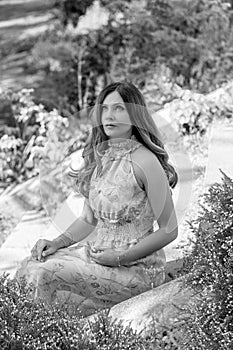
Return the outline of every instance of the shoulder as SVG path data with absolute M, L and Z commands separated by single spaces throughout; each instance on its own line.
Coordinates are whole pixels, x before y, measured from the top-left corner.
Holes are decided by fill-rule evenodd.
M 147 185 L 149 181 L 155 183 L 156 181 L 163 180 L 166 176 L 161 164 L 159 160 L 155 154 L 143 145 L 142 145 L 132 152 L 131 156 L 133 169 L 134 169 L 135 175 L 137 180 L 140 185 L 140 187 L 144 189 Z
M 159 160 L 155 154 L 150 150 L 143 145 L 140 145 L 137 149 L 133 151 L 131 155 L 132 159 L 132 161 L 136 163 L 140 166 L 144 168 L 158 167 L 162 167 Z

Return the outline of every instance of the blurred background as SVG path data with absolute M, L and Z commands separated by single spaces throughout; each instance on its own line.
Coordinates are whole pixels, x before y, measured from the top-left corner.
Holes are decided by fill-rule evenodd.
M 67 196 L 67 190 L 71 185 L 68 180 L 61 181 L 58 164 L 62 165 L 65 172 L 69 162 L 68 157 L 83 147 L 90 130 L 90 108 L 94 103 L 99 92 L 107 84 L 113 81 L 125 79 L 134 83 L 143 93 L 151 113 L 160 123 L 162 116 L 167 120 L 171 130 L 165 136 L 165 142 L 171 152 L 186 152 L 194 170 L 192 175 L 189 168 L 182 172 L 181 177 L 186 182 L 194 179 L 198 180 L 194 193 L 198 192 L 204 175 L 207 157 L 209 125 L 215 120 L 231 120 L 233 107 L 233 0 L 127 0 L 0 0 L 0 188 L 1 197 L 13 192 L 27 209 L 39 209 L 43 207 L 37 185 L 30 191 L 29 183 L 37 179 L 42 165 L 44 175 L 41 179 L 42 189 L 49 207 L 57 208 Z M 7 212 L 5 222 L 9 223 L 12 213 Z M 50 192 L 56 193 L 51 200 Z
M 184 322 L 175 316 L 158 316 L 156 301 L 161 309 L 161 298 L 155 295 L 153 328 L 159 318 L 164 324 L 164 328 L 158 328 L 152 338 L 156 349 L 178 349 L 178 338 L 185 342 L 185 349 L 220 350 L 233 349 L 232 334 L 232 293 L 233 171 L 232 152 L 233 122 L 233 0 L 0 0 L 0 274 L 7 272 L 13 276 L 20 261 L 30 254 L 31 249 L 39 238 L 52 239 L 65 230 L 78 216 L 83 202 L 75 191 L 75 175 L 80 165 L 82 150 L 91 129 L 90 112 L 98 94 L 105 85 L 116 80 L 127 80 L 133 82 L 141 91 L 145 97 L 149 110 L 160 130 L 171 161 L 178 173 L 179 179 L 178 184 L 172 192 L 179 228 L 179 237 L 165 248 L 167 261 L 178 273 L 171 273 L 171 278 L 187 273 L 189 284 L 200 295 L 194 308 L 175 307 L 186 312 Z M 40 307 L 39 318 L 37 310 L 26 301 L 24 290 L 0 279 L 0 335 L 2 348 L 23 348 L 23 343 L 34 349 L 41 335 L 48 339 L 49 349 L 55 332 L 50 318 L 54 313 Z M 140 344 L 132 342 L 131 333 L 103 332 L 108 324 L 101 322 L 97 328 L 98 350 L 104 344 L 124 344 L 124 348 Z M 60 328 L 58 334 L 69 334 L 69 340 L 72 345 L 72 334 L 81 334 L 76 322 L 66 320 L 64 333 L 59 310 L 55 319 Z M 163 297 L 169 299 L 165 304 L 170 308 L 175 288 L 168 285 L 168 289 L 162 289 Z M 224 171 L 223 184 L 215 183 L 221 175 L 219 169 Z M 147 308 L 147 304 L 142 306 L 144 316 Z M 66 336 L 63 345 L 69 347 Z M 184 268 L 182 259 L 188 257 Z M 44 327 L 49 316 L 48 328 Z M 95 347 L 91 337 L 91 348 Z M 118 342 L 119 333 L 122 341 Z

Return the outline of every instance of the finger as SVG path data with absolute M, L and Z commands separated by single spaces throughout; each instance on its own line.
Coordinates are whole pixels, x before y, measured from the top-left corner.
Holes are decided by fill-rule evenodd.
M 105 249 L 98 247 L 94 247 L 95 251 L 98 252 L 103 252 Z
M 37 246 L 36 245 L 32 248 L 31 252 L 31 256 L 35 259 L 39 258 L 38 257 L 37 250 Z
M 96 256 L 96 252 L 90 251 L 89 252 L 90 257 L 95 258 Z
M 31 254 L 31 255 L 33 259 L 37 259 L 37 255 L 36 251 L 32 251 Z
M 31 254 L 35 254 L 37 250 L 37 248 L 38 240 L 31 250 Z
M 42 257 L 45 257 L 54 253 L 55 252 L 53 247 L 51 247 L 42 251 Z
M 96 252 L 90 251 L 90 256 L 94 258 L 98 259 L 102 256 L 102 252 Z
M 37 252 L 38 260 L 41 260 L 42 256 L 42 253 L 46 247 L 47 243 L 48 242 L 44 242 L 44 241 L 40 243 L 39 243 L 37 247 Z
M 35 253 L 35 245 L 31 250 L 31 255 L 33 256 Z
M 93 247 L 92 246 L 91 251 L 95 253 L 101 252 L 105 251 L 101 248 L 95 247 Z
M 92 257 L 91 260 L 96 263 L 101 265 L 101 262 L 97 259 Z

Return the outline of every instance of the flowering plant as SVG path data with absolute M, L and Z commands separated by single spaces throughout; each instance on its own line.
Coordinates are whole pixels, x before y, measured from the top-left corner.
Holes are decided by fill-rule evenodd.
M 1 350 L 15 349 L 20 350 L 69 350 L 73 349 L 92 350 L 131 350 L 175 349 L 175 347 L 169 347 L 167 333 L 167 329 L 146 338 L 136 332 L 129 326 L 124 328 L 121 323 L 108 317 L 108 310 L 102 311 L 96 314 L 94 318 L 84 318 L 77 306 L 70 304 L 53 303 L 53 305 L 49 305 L 41 300 L 35 301 L 30 297 L 32 287 L 27 285 L 23 278 L 19 284 L 15 279 L 11 280 L 6 275 L 0 276 L 0 344 Z
M 11 106 L 13 121 L 14 126 L 5 126 L 0 141 L 0 156 L 1 162 L 0 177 L 0 181 L 4 182 L 7 184 L 13 181 L 20 182 L 38 174 L 38 167 L 39 161 L 43 155 L 43 149 L 48 137 L 48 132 L 56 132 L 63 140 L 64 136 L 64 131 L 68 128 L 69 124 L 68 120 L 62 117 L 54 110 L 49 112 L 45 110 L 44 106 L 40 104 L 36 105 L 33 101 L 32 93 L 33 89 L 24 89 L 17 93 L 10 91 L 4 94 L 3 98 L 7 99 Z
M 41 159 L 49 159 L 50 164 L 57 161 L 58 156 L 60 160 L 64 154 L 65 150 L 72 152 L 74 147 L 78 149 L 83 146 L 85 140 L 87 135 L 87 128 L 81 127 L 77 130 L 71 130 L 69 120 L 61 116 L 56 109 L 48 112 L 42 104 L 36 104 L 33 100 L 32 89 L 24 89 L 19 92 L 15 93 L 11 91 L 6 92 L 0 99 L 7 100 L 10 105 L 13 121 L 11 126 L 5 126 L 0 134 L 0 158 L 1 162 L 0 173 L 0 178 L 1 184 L 6 186 L 10 183 L 15 182 L 21 182 L 38 174 L 39 172 L 39 166 Z
M 186 267 L 189 273 L 186 277 L 186 282 L 193 290 L 198 292 L 200 296 L 196 303 L 188 308 L 189 316 L 186 325 L 187 343 L 185 349 L 189 350 L 194 349 L 210 350 L 214 349 L 223 350 L 231 349 L 233 344 L 233 296 L 232 292 L 233 288 L 233 255 L 232 257 L 233 245 L 232 235 L 233 229 L 233 181 L 225 174 L 221 171 L 223 175 L 222 179 L 222 183 L 214 183 L 202 197 L 202 202 L 201 206 L 202 210 L 197 219 L 190 222 L 191 228 L 195 235 L 192 251 L 187 260 Z

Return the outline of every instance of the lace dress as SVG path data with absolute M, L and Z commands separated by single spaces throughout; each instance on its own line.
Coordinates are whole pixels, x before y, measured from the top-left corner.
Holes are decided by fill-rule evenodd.
M 109 267 L 95 263 L 89 255 L 90 247 L 112 248 L 120 252 L 125 250 L 132 246 L 148 235 L 152 233 L 155 220 L 153 212 L 145 191 L 140 188 L 135 177 L 132 165 L 131 153 L 142 145 L 132 138 L 116 144 L 109 142 L 108 147 L 102 158 L 102 172 L 97 175 L 97 169 L 93 171 L 89 196 L 90 205 L 98 221 L 97 225 L 89 241 L 80 242 L 70 247 L 61 249 L 54 254 L 46 258 L 45 262 L 40 262 L 28 257 L 21 264 L 16 274 L 17 278 L 24 276 L 28 282 L 34 284 L 34 298 L 42 297 L 50 303 L 56 300 L 63 301 L 69 300 L 78 304 L 84 313 L 89 314 L 98 309 L 110 307 L 124 300 L 139 294 L 163 283 L 165 278 L 165 255 L 162 249 L 146 257 L 130 262 L 127 266 Z

